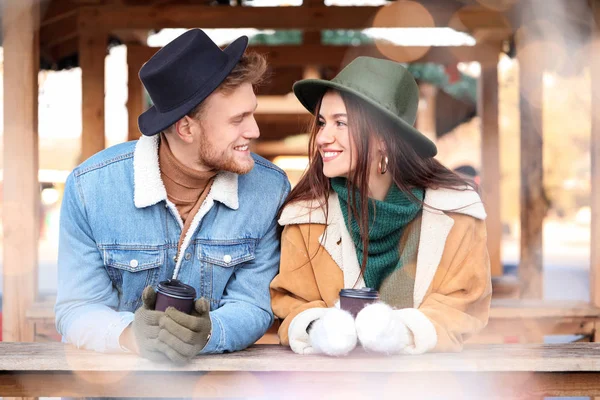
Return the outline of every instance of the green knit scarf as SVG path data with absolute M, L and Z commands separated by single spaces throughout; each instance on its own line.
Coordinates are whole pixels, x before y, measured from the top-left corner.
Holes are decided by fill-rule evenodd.
M 402 267 L 399 251 L 400 240 L 406 226 L 417 216 L 422 206 L 400 191 L 396 185 L 392 185 L 383 202 L 369 198 L 368 208 L 369 226 L 369 242 L 366 268 L 364 272 L 365 283 L 369 287 L 378 289 L 383 280 L 394 271 Z M 359 264 L 362 264 L 364 251 L 358 223 L 353 217 L 348 227 L 349 199 L 346 178 L 331 178 L 331 186 L 338 195 L 339 201 L 346 225 L 355 245 Z M 423 189 L 413 189 L 412 193 L 422 202 L 425 194 Z M 358 189 L 355 189 L 354 198 L 360 216 L 361 207 Z

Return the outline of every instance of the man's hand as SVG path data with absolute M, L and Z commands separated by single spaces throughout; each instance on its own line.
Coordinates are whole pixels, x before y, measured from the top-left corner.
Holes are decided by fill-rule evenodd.
M 169 307 L 160 319 L 160 331 L 158 335 L 158 349 L 168 357 L 172 361 L 179 364 L 185 363 L 197 355 L 204 348 L 210 337 L 212 326 L 209 314 L 210 308 L 208 301 L 203 298 L 199 298 L 195 303 L 194 310 L 191 315 L 186 314 L 179 311 L 174 308 Z
M 130 350 L 135 351 L 143 357 L 155 361 L 164 361 L 168 358 L 159 350 L 158 346 L 159 342 L 158 338 L 160 330 L 159 321 L 166 313 L 154 310 L 156 299 L 156 294 L 153 287 L 149 286 L 144 289 L 142 296 L 143 305 L 136 311 L 132 327 L 135 345 L 132 348 L 126 345 Z M 125 341 L 127 344 L 127 328 L 121 336 L 125 335 Z

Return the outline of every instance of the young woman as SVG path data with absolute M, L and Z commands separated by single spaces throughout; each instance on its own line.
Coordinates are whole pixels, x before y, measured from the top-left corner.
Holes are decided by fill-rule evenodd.
M 294 84 L 294 92 L 303 105 L 315 116 L 310 143 L 310 162 L 308 170 L 286 200 L 278 223 L 283 226 L 280 271 L 271 284 L 273 313 L 282 320 L 279 332 L 281 343 L 301 354 L 345 355 L 359 343 L 369 352 L 417 354 L 429 351 L 460 351 L 465 340 L 487 324 L 491 295 L 490 265 L 486 246 L 485 210 L 474 187 L 434 159 L 437 149 L 431 141 L 414 128 L 419 92 L 415 80 L 403 66 L 391 61 L 362 57 L 353 61 L 332 80 L 304 80 Z M 379 291 L 381 301 L 364 307 L 356 317 L 339 308 L 339 291 L 344 288 L 362 288 L 366 286 Z

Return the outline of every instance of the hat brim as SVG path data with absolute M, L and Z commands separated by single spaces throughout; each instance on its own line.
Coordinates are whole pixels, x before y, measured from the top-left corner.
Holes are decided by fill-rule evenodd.
M 424 157 L 434 157 L 437 153 L 437 148 L 433 142 L 415 128 L 371 98 L 349 87 L 331 81 L 316 79 L 307 79 L 296 82 L 293 86 L 294 93 L 303 106 L 313 115 L 317 105 L 327 91 L 333 89 L 342 92 L 350 94 L 359 98 L 379 110 L 387 117 L 396 124 L 407 141 L 411 143 L 418 154 Z
M 172 125 L 187 114 L 210 95 L 222 83 L 242 57 L 248 45 L 248 39 L 245 35 L 231 43 L 228 47 L 223 50 L 229 57 L 228 63 L 224 66 L 214 75 L 208 81 L 209 83 L 203 87 L 187 100 L 179 106 L 174 109 L 162 113 L 154 106 L 152 106 L 138 117 L 138 127 L 142 134 L 146 136 L 152 136 L 164 130 Z

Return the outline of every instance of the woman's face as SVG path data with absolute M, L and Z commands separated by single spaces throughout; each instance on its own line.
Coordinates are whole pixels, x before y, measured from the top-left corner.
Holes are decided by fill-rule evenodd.
M 356 146 L 348 129 L 348 119 L 345 105 L 339 93 L 331 91 L 325 94 L 322 100 L 318 120 L 319 129 L 316 138 L 316 142 L 323 161 L 323 172 L 325 176 L 329 178 L 338 177 L 348 177 L 351 172 L 356 168 L 357 159 L 356 154 Z

